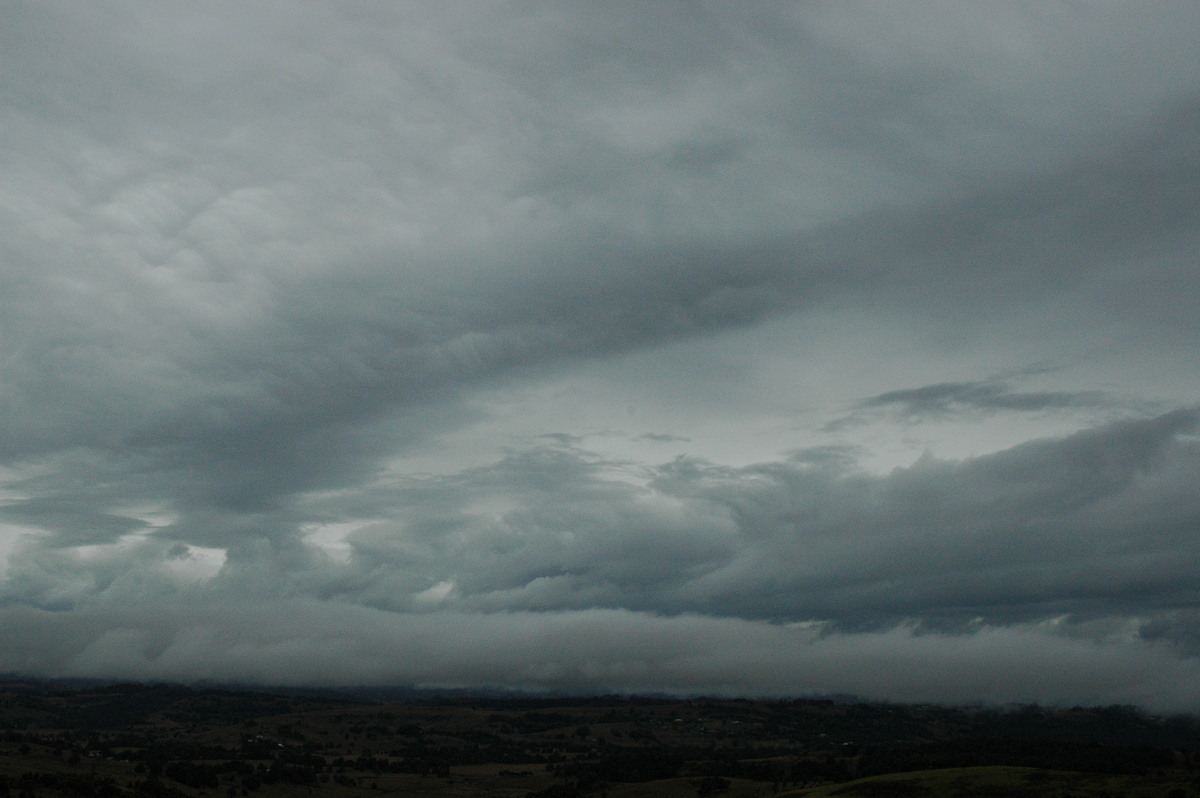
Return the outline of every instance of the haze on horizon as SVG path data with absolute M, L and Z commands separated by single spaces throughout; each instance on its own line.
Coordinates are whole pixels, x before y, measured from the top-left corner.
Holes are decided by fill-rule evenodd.
M 894 700 L 1137 704 L 1200 711 L 1200 47 L 1200 4 L 1188 0 L 943 2 L 477 2 L 14 0 L 0 30 L 0 672 L 50 676 L 773 695 L 847 692 Z

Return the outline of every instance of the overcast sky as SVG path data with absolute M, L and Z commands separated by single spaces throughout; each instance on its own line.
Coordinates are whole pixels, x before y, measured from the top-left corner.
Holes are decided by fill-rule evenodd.
M 0 671 L 59 676 L 796 695 L 842 692 L 896 700 L 1132 703 L 1200 711 L 1200 7 L 1194 0 L 870 0 L 771 2 L 370 2 L 366 0 L 10 0 L 0 33 Z

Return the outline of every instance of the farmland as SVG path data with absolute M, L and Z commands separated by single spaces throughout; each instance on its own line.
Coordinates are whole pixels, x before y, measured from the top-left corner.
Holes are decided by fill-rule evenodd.
M 409 694 L 399 698 L 384 691 L 323 692 L 127 684 L 86 685 L 14 681 L 0 682 L 0 797 L 71 796 L 189 798 L 196 796 L 491 796 L 501 798 L 728 796 L 804 796 L 1007 795 L 1030 796 L 1200 796 L 1200 722 L 1190 716 L 1155 717 L 1127 707 L 1071 708 L 914 706 L 820 699 L 768 700 L 644 697 L 552 697 Z

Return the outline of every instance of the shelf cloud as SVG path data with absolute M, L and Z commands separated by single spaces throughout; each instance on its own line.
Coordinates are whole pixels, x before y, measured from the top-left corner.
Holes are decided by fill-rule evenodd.
M 500 686 L 522 689 L 747 694 L 853 693 L 895 699 L 1130 703 L 1198 710 L 1200 533 L 1200 271 L 1200 7 L 1164 0 L 1136 4 L 855 2 L 736 7 L 717 3 L 405 3 L 222 1 L 204 5 L 105 0 L 83 6 L 13 2 L 0 48 L 0 502 L 0 670 L 43 676 Z

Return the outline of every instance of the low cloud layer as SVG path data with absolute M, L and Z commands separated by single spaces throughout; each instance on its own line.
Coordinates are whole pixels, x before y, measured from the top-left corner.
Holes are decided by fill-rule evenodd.
M 0 38 L 0 119 L 7 137 L 0 168 L 0 622 L 6 646 L 0 669 L 36 674 L 514 686 L 532 689 L 835 692 L 927 700 L 1123 701 L 1200 709 L 1192 684 L 1198 653 L 1197 271 L 1200 170 L 1200 12 L 1187 2 L 1076 6 L 1003 1 L 979 8 L 933 2 L 903 12 L 875 1 L 734 9 L 724 5 L 504 3 L 460 13 L 429 2 L 384 9 L 354 3 L 216 3 L 200 11 L 133 0 L 109 0 L 79 8 L 17 2 Z
M 507 683 L 535 690 L 654 692 L 766 696 L 822 695 L 849 690 L 863 696 L 908 701 L 976 701 L 982 694 L 997 702 L 1084 701 L 1139 704 L 1162 710 L 1197 704 L 1196 661 L 1179 659 L 1168 647 L 1117 640 L 1101 642 L 1060 632 L 1054 624 L 979 628 L 969 634 L 936 635 L 904 627 L 858 634 L 831 633 L 737 619 L 688 615 L 666 618 L 616 609 L 486 615 L 443 612 L 398 615 L 354 607 L 305 602 L 240 608 L 217 605 L 147 609 L 140 612 L 49 614 L 27 610 L 5 614 L 2 630 L 22 642 L 4 654 L 5 665 L 27 671 L 47 669 L 68 676 L 162 679 L 250 679 L 271 685 L 285 673 L 293 683 L 322 685 L 417 684 L 435 688 Z

